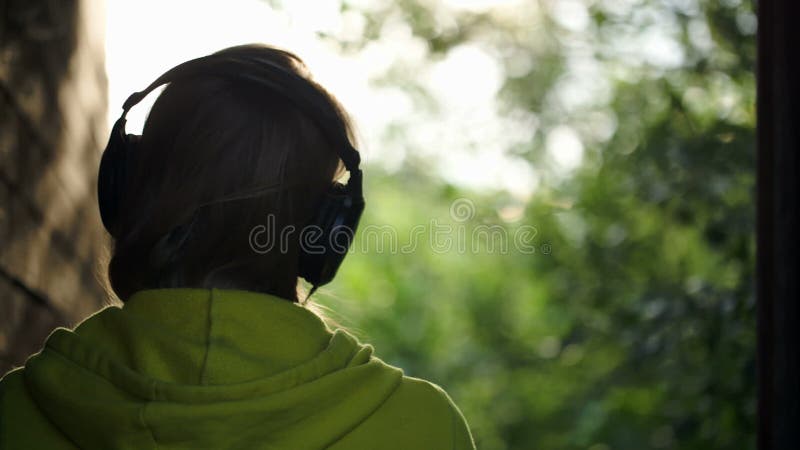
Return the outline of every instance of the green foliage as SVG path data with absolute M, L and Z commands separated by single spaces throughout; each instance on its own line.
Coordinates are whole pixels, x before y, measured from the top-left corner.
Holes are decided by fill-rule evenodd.
M 390 17 L 402 17 L 428 45 L 431 58 L 463 42 L 478 42 L 504 55 L 530 56 L 535 62 L 527 73 L 507 77 L 500 93 L 507 111 L 522 110 L 536 114 L 542 129 L 530 143 L 508 151 L 523 156 L 543 180 L 531 199 L 523 202 L 503 192 L 477 192 L 447 184 L 434 171 L 421 169 L 412 156 L 401 170 L 391 173 L 368 167 L 368 206 L 354 255 L 349 258 L 335 284 L 321 293 L 322 303 L 338 312 L 334 316 L 377 347 L 379 356 L 412 374 L 444 385 L 464 411 L 480 449 L 754 449 L 755 420 L 754 219 L 754 45 L 752 5 L 736 1 L 586 1 L 590 23 L 578 32 L 541 13 L 539 23 L 515 23 L 486 12 L 451 12 L 458 28 L 437 27 L 437 4 L 408 0 L 374 7 L 368 14 L 366 43 Z M 559 84 L 564 81 L 576 49 L 591 56 L 608 88 L 597 100 L 572 106 L 558 100 Z M 550 168 L 542 134 L 565 123 L 577 131 L 586 149 L 581 167 L 565 176 Z M 648 45 L 641 39 L 655 27 L 670 30 L 679 47 L 680 59 L 657 64 L 622 51 L 624 41 Z M 413 251 L 402 251 L 413 239 L 415 225 L 430 231 L 432 227 L 451 225 L 452 249 L 437 248 L 424 233 Z M 477 230 L 502 230 L 511 246 L 504 252 L 488 232 L 458 249 L 458 232 L 474 237 Z M 460 198 L 471 199 L 475 212 L 466 222 L 453 219 L 450 208 Z M 420 90 L 411 73 L 400 71 L 379 82 Z M 365 244 L 364 234 L 369 224 L 394 227 Z M 511 241 L 531 225 L 536 235 L 526 235 L 524 252 Z M 541 1 L 528 5 L 547 13 L 555 2 Z M 598 119 L 611 126 L 610 133 L 597 132 Z

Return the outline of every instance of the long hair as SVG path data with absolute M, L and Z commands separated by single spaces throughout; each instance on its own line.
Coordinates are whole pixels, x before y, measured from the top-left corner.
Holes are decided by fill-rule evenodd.
M 263 87 L 237 79 L 208 75 L 172 82 L 161 93 L 148 115 L 127 181 L 119 227 L 108 266 L 109 283 L 115 294 L 123 301 L 138 290 L 162 287 L 221 287 L 265 292 L 297 302 L 297 292 L 299 243 L 295 232 L 267 252 L 255 252 L 250 241 L 251 230 L 258 225 L 275 227 L 279 238 L 281 230 L 300 229 L 309 221 L 322 194 L 343 171 L 341 161 L 312 119 L 297 108 L 286 98 Z M 354 143 L 355 135 L 351 120 L 337 100 L 313 80 L 302 60 L 291 52 L 263 45 L 245 45 L 225 49 L 217 53 L 269 58 L 306 79 L 329 100 L 337 114 L 337 124 Z M 188 226 L 179 244 L 175 245 L 168 264 L 156 263 L 154 253 L 170 233 Z M 282 187 L 272 193 L 204 206 L 208 202 L 252 188 L 276 183 Z

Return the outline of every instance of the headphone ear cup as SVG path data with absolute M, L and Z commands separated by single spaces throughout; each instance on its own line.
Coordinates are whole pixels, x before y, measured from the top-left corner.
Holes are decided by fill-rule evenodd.
M 299 275 L 307 281 L 316 287 L 326 284 L 333 279 L 347 252 L 353 240 L 365 204 L 362 196 L 352 194 L 346 187 L 336 182 L 323 197 L 312 221 L 301 231 L 300 240 Z
M 120 118 L 114 125 L 107 145 L 102 155 L 98 175 L 98 182 L 97 189 L 99 209 L 102 222 L 108 233 L 115 237 L 119 218 L 121 201 L 127 181 L 128 161 L 132 153 L 138 145 L 139 136 L 125 134 L 125 118 Z

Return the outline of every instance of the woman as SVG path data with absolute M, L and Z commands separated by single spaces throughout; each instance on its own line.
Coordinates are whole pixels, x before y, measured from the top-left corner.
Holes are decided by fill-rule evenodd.
M 360 213 L 360 174 L 350 121 L 335 99 L 311 79 L 300 59 L 287 51 L 251 45 L 230 48 L 174 69 L 126 102 L 122 119 L 115 126 L 101 166 L 99 192 L 102 220 L 115 240 L 108 270 L 110 286 L 124 305 L 105 308 L 72 330 L 59 329 L 51 334 L 43 350 L 0 381 L 0 449 L 368 449 L 474 449 L 466 421 L 448 395 L 434 384 L 407 376 L 373 356 L 371 346 L 362 344 L 344 330 L 329 328 L 298 296 L 298 275 L 318 285 L 330 280 L 344 254 L 341 239 L 328 246 L 315 235 L 288 232 L 312 225 L 325 234 L 334 223 L 355 225 Z M 155 86 L 168 83 L 150 112 L 140 139 L 124 134 L 124 114 Z M 347 188 L 331 184 L 343 173 L 342 158 L 351 176 Z M 265 238 L 278 240 L 267 247 Z

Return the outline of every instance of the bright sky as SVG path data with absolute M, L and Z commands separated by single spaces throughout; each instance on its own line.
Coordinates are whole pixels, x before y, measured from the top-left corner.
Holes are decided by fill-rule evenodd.
M 496 115 L 496 94 L 504 75 L 499 63 L 477 45 L 469 44 L 453 49 L 443 61 L 431 64 L 427 59 L 425 44 L 413 36 L 407 24 L 393 23 L 383 29 L 379 38 L 358 55 L 346 57 L 316 37 L 318 31 L 334 32 L 341 36 L 359 36 L 365 20 L 355 12 L 340 14 L 338 1 L 291 0 L 281 11 L 273 11 L 265 0 L 229 0 L 224 2 L 205 0 L 138 0 L 134 2 L 109 0 L 107 8 L 107 69 L 109 77 L 109 126 L 119 115 L 122 103 L 129 94 L 146 86 L 160 74 L 178 63 L 233 45 L 254 42 L 268 43 L 289 49 L 304 59 L 317 80 L 337 96 L 354 117 L 362 139 L 361 150 L 367 163 L 380 165 L 390 170 L 397 168 L 409 150 L 425 158 L 448 181 L 473 188 L 507 190 L 521 199 L 528 199 L 537 186 L 538 177 L 528 163 L 507 155 L 506 150 L 515 142 L 531 140 L 536 130 L 535 117 L 510 120 Z M 420 79 L 432 89 L 443 108 L 436 116 L 414 110 L 412 102 L 402 90 L 390 87 L 375 88 L 369 81 L 396 63 L 420 68 Z M 556 161 L 566 169 L 574 168 L 581 161 L 583 148 L 580 140 L 570 128 L 564 127 L 546 137 L 549 146 L 567 149 Z M 512 4 L 520 0 L 444 0 L 446 7 L 479 10 Z M 156 95 L 152 94 L 129 113 L 128 131 L 138 133 Z M 409 144 L 408 148 L 383 138 L 389 124 L 401 127 Z

